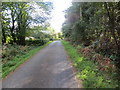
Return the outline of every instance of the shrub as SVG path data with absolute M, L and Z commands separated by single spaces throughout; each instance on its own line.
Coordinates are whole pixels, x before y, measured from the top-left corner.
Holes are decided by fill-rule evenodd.
M 15 56 L 19 55 L 19 56 L 23 55 L 32 48 L 34 47 L 32 46 L 33 47 L 29 46 L 22 46 L 14 44 L 13 45 L 9 44 L 5 44 L 7 45 L 3 45 L 2 50 L 2 62 L 5 63 L 10 60 L 12 60 Z
M 30 45 L 37 46 L 41 46 L 45 44 L 46 42 L 47 44 L 47 40 L 26 40 L 26 45 Z

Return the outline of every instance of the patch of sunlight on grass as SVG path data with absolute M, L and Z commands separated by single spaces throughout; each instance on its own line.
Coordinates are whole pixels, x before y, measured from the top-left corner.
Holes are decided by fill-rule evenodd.
M 83 61 L 83 57 L 80 57 L 77 59 L 78 63 L 82 61 Z

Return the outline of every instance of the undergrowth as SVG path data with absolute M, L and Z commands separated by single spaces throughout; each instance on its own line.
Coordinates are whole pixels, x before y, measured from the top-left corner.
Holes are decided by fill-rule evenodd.
M 115 75 L 115 73 L 107 73 L 107 74 L 101 71 L 96 67 L 98 67 L 98 63 L 97 65 L 93 60 L 86 59 L 88 58 L 83 57 L 83 55 L 77 53 L 77 48 L 73 47 L 69 42 L 63 41 L 62 42 L 62 43 L 71 59 L 74 66 L 77 70 L 77 77 L 82 80 L 82 84 L 84 88 L 114 88 L 118 87 L 118 83 L 117 80 L 114 79 Z
M 13 71 L 21 64 L 25 61 L 27 60 L 41 49 L 51 43 L 51 41 L 42 46 L 22 46 L 12 45 L 8 45 L 5 47 L 3 47 L 3 51 L 2 54 L 3 52 L 2 57 L 2 78 L 3 78 L 8 75 L 11 71 Z

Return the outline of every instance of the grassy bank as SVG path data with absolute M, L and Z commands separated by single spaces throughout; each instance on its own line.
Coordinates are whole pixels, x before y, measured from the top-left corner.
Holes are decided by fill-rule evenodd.
M 77 53 L 77 49 L 70 44 L 69 42 L 63 41 L 62 42 L 62 43 L 71 59 L 72 62 L 74 66 L 77 70 L 78 71 L 77 73 L 77 77 L 82 80 L 82 84 L 84 88 L 113 88 L 118 87 L 117 80 L 113 80 L 115 79 L 113 77 L 115 73 L 107 73 L 107 74 L 102 72 L 97 68 L 97 64 L 94 64 L 96 63 L 92 60 L 88 60 L 88 59 L 84 57 L 80 54 Z
M 20 64 L 24 63 L 27 60 L 32 57 L 34 54 L 36 54 L 40 49 L 44 48 L 46 46 L 51 43 L 51 41 L 42 46 L 36 46 L 34 47 L 33 46 L 30 49 L 27 50 L 26 51 L 24 54 L 23 51 L 20 53 L 20 49 L 19 52 L 17 54 L 14 58 L 12 58 L 12 60 L 7 60 L 7 61 L 6 60 L 3 60 L 3 64 L 2 64 L 2 78 L 3 78 L 8 75 L 9 73 L 15 70 L 18 66 L 20 66 Z M 4 61 L 6 61 L 5 63 Z M 25 51 L 25 50 L 24 50 Z M 22 53 L 22 54 L 21 53 Z M 9 57 L 10 58 L 10 57 Z

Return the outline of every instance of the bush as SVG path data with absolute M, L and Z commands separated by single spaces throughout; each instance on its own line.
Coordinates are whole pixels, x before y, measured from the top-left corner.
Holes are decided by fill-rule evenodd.
M 15 56 L 20 55 L 18 56 L 23 55 L 32 48 L 34 47 L 32 46 L 33 47 L 29 46 L 22 46 L 14 44 L 13 45 L 9 44 L 5 44 L 7 45 L 3 45 L 2 50 L 2 62 L 5 63 L 10 60 L 12 60 Z
M 30 45 L 37 46 L 41 46 L 48 42 L 47 40 L 26 40 L 26 45 Z

